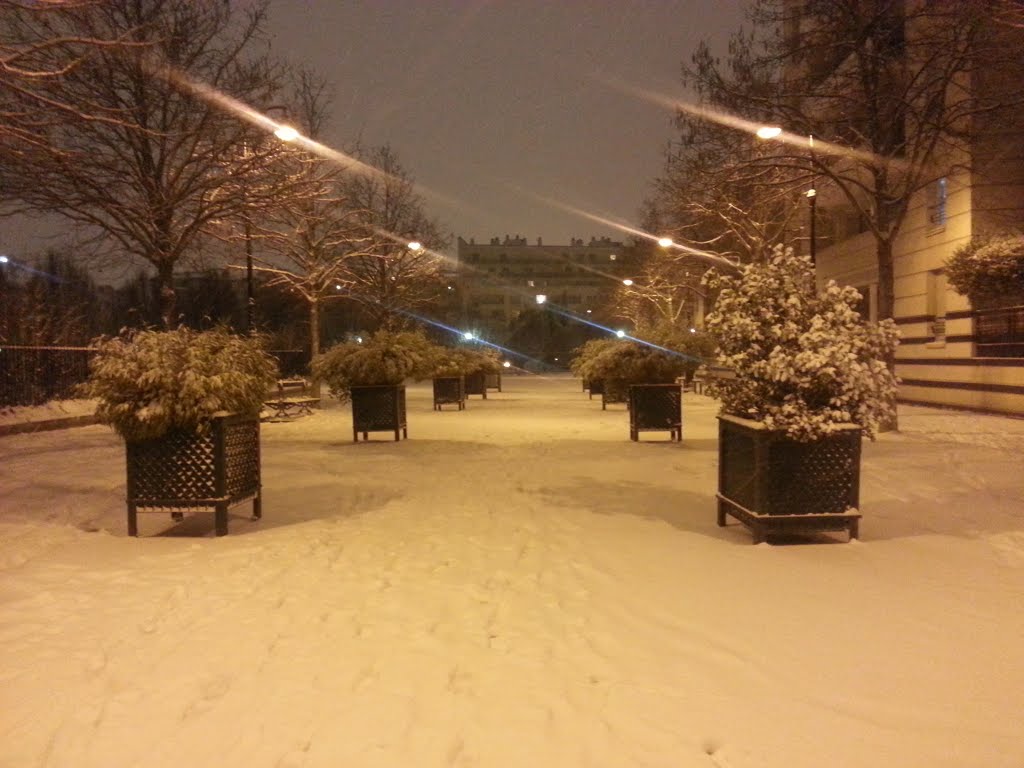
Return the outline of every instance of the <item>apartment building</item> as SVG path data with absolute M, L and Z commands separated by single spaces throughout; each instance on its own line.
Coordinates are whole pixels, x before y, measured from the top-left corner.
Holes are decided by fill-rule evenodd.
M 525 237 L 504 235 L 479 243 L 459 237 L 457 243 L 457 263 L 455 281 L 461 300 L 464 326 L 499 338 L 510 331 L 522 313 L 542 306 L 583 318 L 598 318 L 612 291 L 635 270 L 630 253 L 622 243 L 606 238 L 574 239 L 568 244 L 544 244 L 540 237 L 532 244 Z
M 969 128 L 970 140 L 950 152 L 937 154 L 928 185 L 910 196 L 908 212 L 893 246 L 894 280 L 894 318 L 902 334 L 895 369 L 901 380 L 899 395 L 901 401 L 1024 415 L 1024 306 L 994 309 L 975 307 L 946 283 L 945 264 L 955 250 L 974 236 L 1024 230 L 1024 109 L 1011 114 L 1004 110 L 993 120 L 974 119 Z M 875 239 L 848 203 L 825 183 L 818 189 L 819 233 L 817 254 L 818 276 L 856 287 L 865 296 L 864 315 L 876 319 L 879 282 Z M 980 89 L 998 89 L 1005 74 L 995 70 L 978 70 L 956 84 L 977 94 Z M 1019 48 L 1024 39 L 1024 30 L 1008 28 L 999 32 Z M 912 42 L 914 29 L 901 30 Z

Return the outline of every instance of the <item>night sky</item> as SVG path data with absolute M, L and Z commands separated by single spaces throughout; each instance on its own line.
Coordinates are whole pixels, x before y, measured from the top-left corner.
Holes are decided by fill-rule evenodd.
M 671 111 L 610 84 L 616 82 L 682 97 L 679 72 L 701 39 L 710 39 L 718 50 L 742 23 L 742 0 L 464 0 L 271 0 L 272 47 L 276 54 L 313 69 L 334 86 L 333 122 L 324 142 L 345 149 L 358 137 L 367 145 L 390 143 L 426 195 L 428 208 L 455 235 L 482 240 L 510 234 L 554 244 L 595 235 L 624 239 L 627 235 L 538 199 L 545 198 L 604 217 L 633 224 L 651 179 L 660 172 L 664 145 L 673 135 Z M 47 245 L 34 235 L 55 229 L 1 221 L 0 252 L 24 258 Z

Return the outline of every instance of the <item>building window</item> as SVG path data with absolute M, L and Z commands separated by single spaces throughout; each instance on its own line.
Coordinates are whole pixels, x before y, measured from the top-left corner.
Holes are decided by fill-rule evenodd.
M 946 333 L 946 297 L 947 279 L 942 270 L 931 270 L 927 276 L 927 313 L 929 317 L 928 326 L 928 335 L 932 337 L 932 343 L 944 346 Z
M 947 178 L 941 178 L 931 184 L 928 189 L 928 223 L 931 228 L 940 228 L 945 226 L 947 218 Z

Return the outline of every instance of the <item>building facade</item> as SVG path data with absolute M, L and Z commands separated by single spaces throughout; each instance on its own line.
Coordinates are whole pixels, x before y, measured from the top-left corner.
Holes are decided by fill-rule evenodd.
M 900 378 L 899 399 L 904 402 L 940 405 L 1019 415 L 1024 414 L 1024 306 L 994 309 L 975 307 L 947 283 L 944 267 L 955 250 L 976 236 L 1024 230 L 1024 110 L 1018 107 L 987 123 L 977 118 L 970 127 L 970 141 L 957 147 L 955 153 L 936 153 L 933 180 L 910 197 L 908 211 L 893 245 L 894 284 L 894 319 L 901 333 L 895 371 Z M 817 262 L 819 280 L 830 279 L 856 287 L 864 297 L 864 316 L 877 319 L 878 273 L 875 238 L 837 194 L 824 184 L 819 187 L 820 216 Z M 1002 87 L 999 72 L 978 70 L 957 84 L 973 93 Z M 1017 47 L 1024 41 L 1024 30 L 1006 29 L 1006 37 L 1015 37 Z
M 511 332 L 524 313 L 542 307 L 585 320 L 601 320 L 603 310 L 615 288 L 635 270 L 630 253 L 622 243 L 606 238 L 574 239 L 567 245 L 544 245 L 540 238 L 530 244 L 525 237 L 507 235 L 503 238 L 494 237 L 484 244 L 458 237 L 455 284 L 461 300 L 463 326 L 480 334 L 503 338 Z

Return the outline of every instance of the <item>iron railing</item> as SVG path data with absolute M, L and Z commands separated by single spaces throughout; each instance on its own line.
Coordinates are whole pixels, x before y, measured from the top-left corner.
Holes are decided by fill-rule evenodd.
M 76 398 L 76 387 L 88 378 L 89 361 L 94 349 L 87 347 L 41 347 L 0 345 L 0 407 L 11 407 L 41 405 L 52 400 Z
M 1024 305 L 1005 308 L 975 311 L 975 339 L 978 357 L 1008 357 L 1013 358 L 1024 357 Z

